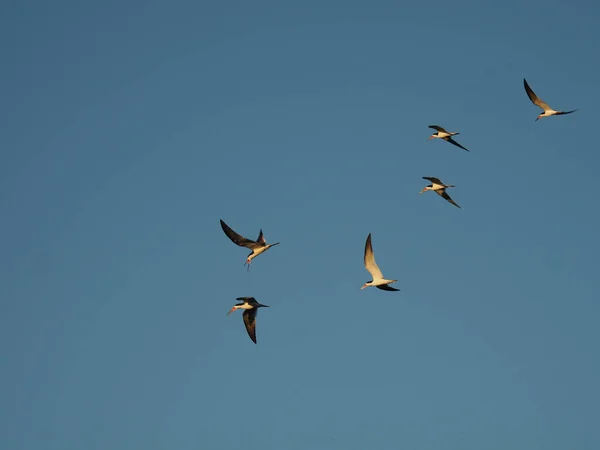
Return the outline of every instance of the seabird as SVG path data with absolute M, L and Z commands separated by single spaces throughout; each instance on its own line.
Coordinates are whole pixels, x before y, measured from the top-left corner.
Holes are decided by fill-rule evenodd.
M 527 94 L 532 103 L 543 109 L 544 112 L 537 117 L 535 121 L 539 120 L 540 118 L 547 117 L 555 115 L 563 115 L 572 113 L 578 110 L 564 111 L 558 111 L 553 109 L 536 95 L 530 87 L 524 78 L 524 86 Z
M 432 134 L 428 139 L 429 140 L 435 138 L 439 138 L 444 140 L 454 145 L 459 147 L 464 150 L 469 151 L 468 149 L 464 147 L 453 139 L 452 137 L 461 133 L 455 132 L 448 132 L 443 128 L 439 126 L 435 125 L 431 125 L 428 127 L 437 130 L 437 133 Z
M 372 276 L 372 280 L 365 283 L 361 288 L 362 289 L 367 287 L 374 286 L 382 290 L 391 291 L 399 291 L 399 290 L 388 285 L 391 283 L 397 282 L 397 280 L 389 280 L 384 278 L 381 271 L 376 263 L 372 247 L 371 238 L 371 232 L 367 238 L 365 246 L 364 257 L 364 261 L 365 267 Z
M 426 191 L 430 190 L 435 192 L 449 202 L 458 207 L 461 208 L 457 203 L 453 201 L 451 197 L 445 192 L 446 188 L 456 187 L 453 185 L 446 185 L 442 183 L 440 179 L 433 177 L 421 177 L 424 179 L 428 180 L 432 182 L 432 184 L 425 187 L 421 190 L 419 194 L 421 194 Z
M 253 251 L 248 256 L 244 264 L 245 266 L 247 263 L 249 271 L 252 259 L 274 246 L 279 244 L 279 242 L 272 244 L 267 244 L 263 235 L 262 228 L 256 241 L 253 241 L 238 234 L 234 231 L 222 220 L 220 220 L 221 226 L 224 232 L 230 240 L 239 246 L 242 246 L 248 248 Z
M 244 311 L 242 315 L 245 326 L 249 336 L 254 343 L 257 344 L 256 335 L 256 317 L 258 308 L 263 307 L 268 307 L 270 306 L 258 303 L 254 297 L 240 297 L 235 299 L 243 302 L 235 305 L 230 310 L 227 315 L 234 311 L 238 309 L 243 309 Z

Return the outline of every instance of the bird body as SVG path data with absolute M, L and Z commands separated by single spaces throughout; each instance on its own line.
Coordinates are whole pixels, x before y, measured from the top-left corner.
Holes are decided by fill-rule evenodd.
M 367 238 L 365 246 L 364 259 L 365 268 L 366 268 L 373 278 L 371 281 L 365 282 L 361 289 L 374 286 L 382 290 L 393 291 L 399 291 L 399 290 L 388 285 L 398 281 L 396 280 L 391 280 L 384 278 L 382 273 L 377 264 L 373 252 L 371 238 L 371 234 L 369 234 Z
M 267 244 L 261 228 L 259 235 L 255 242 L 240 235 L 234 231 L 222 220 L 220 220 L 221 227 L 228 238 L 233 242 L 239 246 L 242 246 L 250 249 L 251 253 L 247 257 L 244 265 L 248 265 L 248 270 L 253 259 L 266 251 L 270 248 L 279 244 L 279 242 L 271 244 Z
M 445 189 L 455 187 L 454 185 L 447 185 L 441 182 L 440 178 L 432 177 L 421 177 L 424 179 L 431 181 L 432 184 L 425 187 L 420 191 L 420 195 L 421 194 L 426 191 L 430 190 L 435 192 L 443 198 L 452 204 L 460 208 L 461 208 L 447 193 Z
M 437 138 L 444 140 L 464 150 L 469 151 L 468 149 L 464 147 L 453 139 L 452 136 L 461 134 L 457 132 L 449 132 L 443 128 L 439 126 L 435 125 L 430 125 L 429 128 L 435 129 L 437 132 L 431 135 L 428 139 L 429 140 Z
M 256 317 L 258 308 L 265 307 L 270 307 L 267 305 L 265 305 L 258 303 L 254 297 L 240 297 L 235 299 L 243 302 L 235 305 L 231 308 L 227 315 L 231 314 L 234 310 L 240 309 L 244 310 L 242 317 L 248 334 L 251 339 L 255 344 L 257 343 L 256 336 Z
M 237 304 L 232 307 L 228 314 L 238 309 L 249 310 L 254 308 L 255 307 L 247 303 L 240 303 L 242 304 Z
M 546 103 L 539 98 L 530 87 L 525 78 L 524 79 L 524 87 L 528 96 L 532 103 L 541 108 L 544 111 L 536 118 L 535 122 L 541 118 L 548 117 L 556 115 L 563 115 L 570 114 L 578 110 L 577 109 L 569 111 L 559 111 L 552 108 Z

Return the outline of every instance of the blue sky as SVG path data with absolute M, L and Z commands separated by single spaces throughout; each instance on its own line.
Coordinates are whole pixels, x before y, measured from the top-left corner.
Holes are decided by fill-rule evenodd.
M 159 1 L 59 2 L 6 3 L 0 18 L 2 70 L 0 197 L 0 439 L 7 450 L 235 449 L 285 450 L 314 449 L 597 449 L 598 362 L 598 208 L 596 174 L 600 161 L 594 132 L 599 102 L 599 10 L 593 2 L 432 2 L 409 5 L 388 1 L 227 2 Z M 268 241 L 282 243 L 256 259 L 249 274 L 243 266 L 247 251 L 232 244 L 220 230 L 219 218 L 250 239 L 262 228 Z M 383 275 L 398 280 L 396 293 L 359 287 L 370 278 L 363 265 L 363 248 L 369 232 Z M 225 316 L 237 296 L 252 296 L 272 307 L 258 312 L 256 346 L 245 333 L 240 312 Z M 540 110 L 528 101 L 522 83 L 524 76 L 540 97 L 557 109 L 580 109 L 576 114 L 534 121 Z M 462 211 L 432 193 L 417 194 L 427 183 L 421 176 L 435 176 L 456 187 L 449 191 Z M 470 154 L 439 140 L 427 142 L 430 123 L 458 132 Z

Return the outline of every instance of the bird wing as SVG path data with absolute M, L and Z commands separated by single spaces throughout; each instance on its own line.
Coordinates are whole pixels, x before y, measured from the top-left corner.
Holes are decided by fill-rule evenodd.
M 435 192 L 439 194 L 441 196 L 446 200 L 456 206 L 460 208 L 461 208 L 449 195 L 445 190 L 436 190 Z
M 464 147 L 453 139 L 452 137 L 448 137 L 443 139 L 450 143 L 454 145 L 459 147 L 464 150 L 469 151 L 468 149 Z
M 364 259 L 365 268 L 369 271 L 373 278 L 373 280 L 378 279 L 382 279 L 383 277 L 382 273 L 376 263 L 372 247 L 371 238 L 371 234 L 369 234 L 367 238 L 365 246 Z
M 532 103 L 533 103 L 544 110 L 544 111 L 552 109 L 549 106 L 539 98 L 530 87 L 525 79 L 524 80 L 524 86 L 527 94 Z
M 257 308 L 252 308 L 254 309 L 249 309 L 244 311 L 242 317 L 243 315 L 243 320 L 247 331 L 249 336 L 254 343 L 257 344 L 256 335 L 256 320 Z
M 256 242 L 261 245 L 263 246 L 266 245 L 266 241 L 263 234 L 262 229 L 261 229 L 258 237 Z
M 253 297 L 239 297 L 235 299 L 238 300 L 242 301 L 246 303 L 253 301 L 255 301 L 255 298 Z
M 433 177 L 422 177 L 422 178 L 430 181 L 435 184 L 442 185 L 444 185 L 443 184 L 439 178 Z
M 447 131 L 443 128 L 439 126 L 435 125 L 431 125 L 428 127 L 437 130 L 439 132 L 447 133 Z
M 565 112 L 561 111 L 557 113 L 557 115 L 561 115 L 570 114 L 576 111 L 577 111 L 577 109 L 575 110 L 567 111 Z
M 251 249 L 256 246 L 256 242 L 246 238 L 238 234 L 234 231 L 222 220 L 220 220 L 221 226 L 224 232 L 230 240 L 239 246 L 247 247 Z
M 398 291 L 401 289 L 397 289 L 392 287 L 388 285 L 377 285 L 376 287 L 382 290 L 389 291 Z

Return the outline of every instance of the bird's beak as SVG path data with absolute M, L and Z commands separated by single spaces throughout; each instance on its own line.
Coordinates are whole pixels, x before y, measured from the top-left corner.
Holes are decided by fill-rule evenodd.
M 541 115 L 537 117 L 535 121 L 538 121 L 540 119 Z
M 232 307 L 227 314 L 228 315 L 232 313 L 235 309 L 235 307 Z
M 428 141 L 432 139 L 433 139 L 433 135 L 431 136 L 426 140 Z
M 367 286 L 365 283 L 360 289 L 362 290 L 363 289 L 367 287 Z
M 427 190 L 425 187 L 424 189 L 423 189 L 418 193 L 421 194 Z

